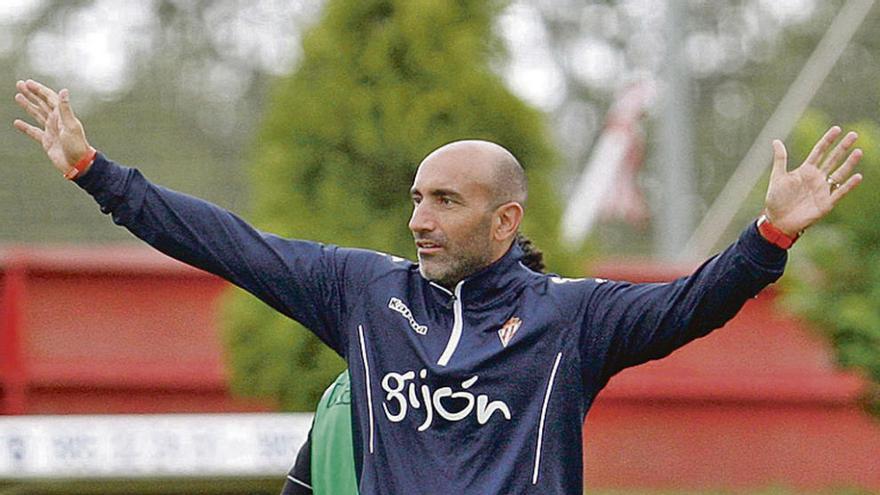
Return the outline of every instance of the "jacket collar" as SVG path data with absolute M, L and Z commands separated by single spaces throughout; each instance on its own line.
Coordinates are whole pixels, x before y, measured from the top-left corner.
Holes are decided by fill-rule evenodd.
M 522 275 L 525 268 L 519 263 L 525 254 L 515 241 L 509 250 L 502 257 L 486 267 L 468 276 L 462 281 L 461 294 L 462 303 L 466 307 L 480 307 L 491 303 L 506 293 L 523 284 Z M 440 290 L 452 295 L 452 291 L 444 288 Z M 431 283 L 435 287 L 440 287 L 436 284 Z

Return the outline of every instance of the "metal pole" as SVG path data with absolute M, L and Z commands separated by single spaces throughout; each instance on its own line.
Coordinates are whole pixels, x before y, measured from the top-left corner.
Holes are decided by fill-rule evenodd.
M 681 255 L 683 259 L 704 258 L 714 248 L 730 224 L 743 202 L 760 178 L 769 170 L 771 155 L 771 139 L 776 138 L 785 139 L 837 61 L 874 4 L 874 0 L 849 0 L 840 11 L 778 106 L 757 137 L 749 150 L 691 237 Z
M 679 0 L 666 0 L 666 35 L 667 45 L 666 72 L 664 76 L 665 94 L 662 100 L 663 107 L 662 120 L 659 132 L 660 141 L 659 146 L 662 170 L 662 189 L 655 241 L 657 253 L 661 258 L 669 260 L 678 258 L 692 229 L 694 213 L 694 184 L 693 177 L 691 105 L 690 98 L 691 93 L 689 71 L 684 55 L 684 42 L 686 38 L 686 3 Z

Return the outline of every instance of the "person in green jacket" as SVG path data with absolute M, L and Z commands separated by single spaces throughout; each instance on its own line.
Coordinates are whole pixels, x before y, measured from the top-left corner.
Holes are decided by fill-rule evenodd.
M 358 495 L 352 439 L 350 382 L 348 370 L 344 370 L 325 391 L 317 406 L 312 426 L 306 441 L 301 448 L 284 484 L 281 495 Z M 543 253 L 525 236 L 519 235 L 517 241 L 524 252 L 523 263 L 527 268 L 537 272 L 544 272 Z
M 325 391 L 317 406 L 311 430 L 305 443 L 300 449 L 295 462 L 288 475 L 282 490 L 282 495 L 310 495 L 317 494 L 354 495 L 358 494 L 352 440 L 350 383 L 348 370 L 344 370 Z

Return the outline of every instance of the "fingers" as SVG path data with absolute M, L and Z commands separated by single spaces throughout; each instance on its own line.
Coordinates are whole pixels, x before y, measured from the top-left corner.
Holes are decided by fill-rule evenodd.
M 771 180 L 777 176 L 783 175 L 786 173 L 787 165 L 787 151 L 781 140 L 775 139 L 772 143 L 774 153 L 771 174 Z
M 26 81 L 17 81 L 16 87 L 19 92 L 25 99 L 27 101 L 40 109 L 46 115 L 52 111 L 52 108 L 46 100 L 41 97 L 32 89 L 28 85 Z
M 854 132 L 849 132 L 846 135 L 822 163 L 822 165 L 818 169 L 827 175 L 831 173 L 838 165 L 849 149 L 855 142 L 858 138 L 858 134 Z
M 49 113 L 39 106 L 31 103 L 23 94 L 19 93 L 15 95 L 15 102 L 24 110 L 36 120 L 39 125 L 44 126 Z
M 47 105 L 49 110 L 54 109 L 58 103 L 58 95 L 51 89 L 34 80 L 28 80 L 23 84 L 30 94 L 42 101 Z M 29 94 L 23 93 L 27 96 Z
M 805 161 L 805 162 L 817 167 L 822 157 L 834 142 L 842 131 L 840 127 L 836 126 L 832 126 L 815 145 Z
M 60 116 L 63 124 L 66 128 L 71 129 L 77 126 L 77 120 L 70 105 L 69 98 L 69 92 L 67 89 L 63 89 L 59 92 L 60 104 L 59 102 Z
M 835 205 L 847 194 L 857 186 L 862 180 L 862 174 L 854 174 L 843 184 L 838 188 L 831 193 L 831 200 L 833 205 Z
M 827 175 L 828 179 L 836 183 L 840 183 L 848 178 L 857 164 L 863 156 L 863 153 L 861 149 L 855 149 L 847 158 L 845 162 L 840 167 Z
M 34 140 L 42 145 L 44 131 L 21 120 L 17 119 L 13 123 L 14 127 Z
M 16 87 L 19 92 L 15 98 L 16 102 L 31 115 L 42 125 L 45 125 L 45 121 L 52 110 L 48 104 L 27 86 L 26 82 L 22 81 L 18 81 Z

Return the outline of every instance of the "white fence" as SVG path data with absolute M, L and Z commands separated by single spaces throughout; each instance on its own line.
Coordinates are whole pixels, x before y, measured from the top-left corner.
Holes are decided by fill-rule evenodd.
M 312 418 L 312 414 L 260 414 L 97 415 L 93 416 L 36 416 L 0 417 L 0 478 L 93 478 L 251 476 L 277 476 L 282 479 L 291 465 L 299 448 L 305 440 Z

